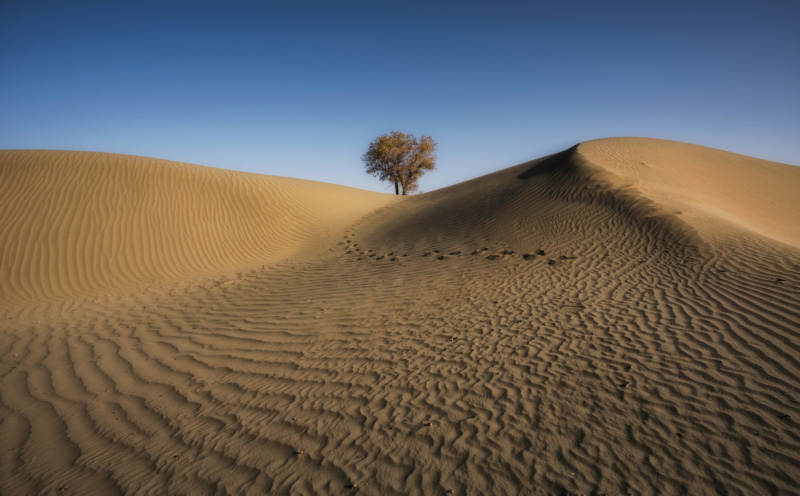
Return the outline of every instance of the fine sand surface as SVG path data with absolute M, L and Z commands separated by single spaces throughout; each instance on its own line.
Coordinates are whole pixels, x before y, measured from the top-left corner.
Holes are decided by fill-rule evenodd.
M 800 494 L 800 168 L 688 144 L 648 139 L 621 138 L 586 142 L 563 152 L 427 194 L 402 198 L 314 182 L 241 173 L 138 157 L 81 152 L 1 151 L 0 169 L 0 494 L 691 494 Z

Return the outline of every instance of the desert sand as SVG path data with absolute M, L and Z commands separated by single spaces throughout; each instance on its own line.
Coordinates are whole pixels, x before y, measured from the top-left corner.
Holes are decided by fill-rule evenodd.
M 800 476 L 800 168 L 693 145 L 640 137 L 590 141 L 556 154 L 437 191 L 403 198 L 317 182 L 242 173 L 139 157 L 84 152 L 8 150 L 0 154 L 0 494 L 692 494 L 799 494 Z

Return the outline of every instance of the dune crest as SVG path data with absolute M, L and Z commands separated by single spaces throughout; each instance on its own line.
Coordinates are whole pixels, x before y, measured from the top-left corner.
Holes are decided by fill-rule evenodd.
M 315 249 L 326 236 L 334 236 L 363 214 L 393 201 L 392 196 L 316 182 L 243 173 L 162 160 L 105 153 L 55 151 L 1 151 L 0 156 L 0 246 L 3 278 L 0 282 L 0 299 L 8 304 L 67 299 L 134 287 L 268 264 Z
M 577 151 L 581 158 L 615 177 L 615 186 L 626 186 L 637 190 L 640 194 L 674 212 L 684 221 L 700 229 L 716 231 L 710 223 L 721 220 L 793 246 L 800 249 L 800 167 L 768 161 L 702 146 L 665 140 L 638 138 L 612 138 L 586 142 L 579 145 Z

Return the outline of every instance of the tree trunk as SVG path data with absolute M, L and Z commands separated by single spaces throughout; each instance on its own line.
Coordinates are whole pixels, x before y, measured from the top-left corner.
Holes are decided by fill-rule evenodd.
M 395 190 L 395 194 L 397 195 L 401 194 L 399 192 L 399 183 L 398 181 L 394 181 Z

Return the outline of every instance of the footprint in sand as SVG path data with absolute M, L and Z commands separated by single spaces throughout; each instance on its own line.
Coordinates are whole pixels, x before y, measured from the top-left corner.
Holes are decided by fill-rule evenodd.
M 509 256 L 513 255 L 515 252 L 512 250 L 502 250 L 504 251 L 497 252 L 486 257 L 486 259 L 491 260 L 495 260 Z
M 555 259 L 549 259 L 547 263 L 547 265 L 555 266 L 556 265 L 562 265 L 568 263 L 568 262 L 576 259 L 578 257 L 572 256 L 561 255 L 557 260 Z
M 538 256 L 543 256 L 545 255 L 545 251 L 540 249 L 535 252 L 534 252 L 523 254 L 523 259 L 528 260 L 532 260 L 534 259 Z

